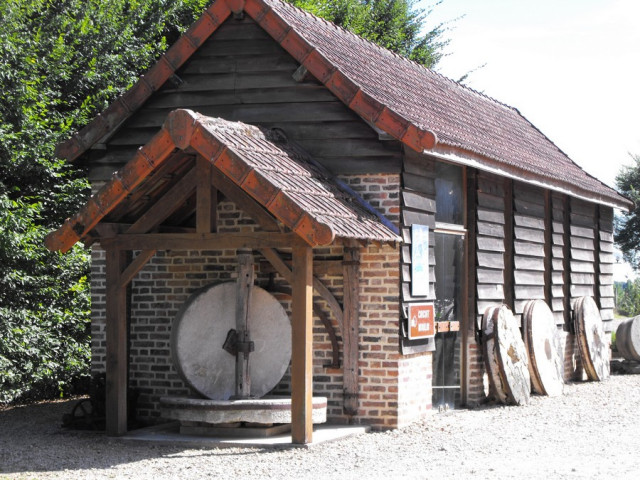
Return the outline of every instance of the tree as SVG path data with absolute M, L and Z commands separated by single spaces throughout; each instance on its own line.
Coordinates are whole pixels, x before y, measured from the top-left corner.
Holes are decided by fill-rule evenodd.
M 630 317 L 640 314 L 640 278 L 633 281 L 628 281 L 625 283 L 617 283 L 614 285 L 616 310 L 619 315 Z
M 638 254 L 640 247 L 640 155 L 635 155 L 631 154 L 633 165 L 624 167 L 619 173 L 616 178 L 617 187 L 620 193 L 633 201 L 635 206 L 626 214 L 616 217 L 615 234 L 615 241 L 619 246 L 626 260 L 636 269 L 640 267 L 640 257 Z
M 379 45 L 417 62 L 429 68 L 433 68 L 443 56 L 448 40 L 444 39 L 445 28 L 443 23 L 434 26 L 422 33 L 427 18 L 438 2 L 428 9 L 415 9 L 415 0 L 289 0 L 292 4 L 311 12 Z
M 84 172 L 55 158 L 55 146 L 85 125 L 132 84 L 200 14 L 212 0 L 0 0 L 0 198 L 0 403 L 59 395 L 67 391 L 73 382 L 89 373 L 90 351 L 89 254 L 78 244 L 67 255 L 46 251 L 43 240 L 46 234 L 56 228 L 85 202 L 89 188 Z M 414 11 L 410 0 L 295 0 L 298 4 L 371 40 L 427 66 L 434 66 L 443 54 L 442 24 L 422 35 L 423 21 L 428 12 Z
M 66 255 L 46 251 L 43 241 L 45 235 L 58 226 L 86 200 L 88 185 L 83 172 L 56 159 L 54 153 L 55 145 L 83 126 L 137 79 L 138 75 L 154 61 L 202 11 L 209 0 L 0 0 L 0 167 L 0 403 L 61 394 L 68 390 L 73 382 L 89 373 L 89 255 L 80 245 Z

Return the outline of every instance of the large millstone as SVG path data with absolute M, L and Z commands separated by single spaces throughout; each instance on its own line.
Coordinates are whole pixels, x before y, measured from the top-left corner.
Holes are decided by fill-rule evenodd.
M 235 395 L 236 357 L 222 348 L 229 331 L 236 328 L 236 282 L 228 282 L 208 286 L 190 297 L 178 314 L 173 324 L 171 344 L 174 363 L 185 382 L 202 395 L 213 400 L 227 400 Z M 256 349 L 250 353 L 249 368 L 251 383 L 251 396 L 259 398 L 271 391 L 283 377 L 291 358 L 291 328 L 289 318 L 278 300 L 260 287 L 252 286 L 248 315 L 250 330 L 250 338 Z
M 627 360 L 636 361 L 636 362 L 640 361 L 640 316 L 637 316 L 620 323 L 616 331 L 616 345 L 619 353 Z
M 609 343 L 605 335 L 602 320 L 597 306 L 592 297 L 581 297 L 576 300 L 575 307 L 575 330 L 582 363 L 588 378 L 594 381 L 602 381 L 609 377 L 610 373 L 609 351 Z
M 513 404 L 524 405 L 529 403 L 530 395 L 530 378 L 527 352 L 516 320 L 511 310 L 505 305 L 487 309 L 483 319 L 483 324 L 485 348 L 485 360 L 494 396 L 500 402 Z
M 564 384 L 563 376 L 564 368 L 562 351 L 558 332 L 552 312 L 545 301 L 537 299 L 526 303 L 523 314 L 523 324 L 524 340 L 529 358 L 529 369 L 533 391 L 539 394 L 551 396 L 557 396 L 563 394 Z
M 501 403 L 507 403 L 507 394 L 501 378 L 498 363 L 494 332 L 494 315 L 496 315 L 500 307 L 495 306 L 486 308 L 482 321 L 483 345 L 483 356 L 486 370 L 489 382 L 489 387 L 488 396 Z

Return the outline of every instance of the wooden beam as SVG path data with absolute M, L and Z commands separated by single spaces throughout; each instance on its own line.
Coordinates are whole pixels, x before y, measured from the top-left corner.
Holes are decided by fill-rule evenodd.
M 359 377 L 358 373 L 359 353 L 358 349 L 359 341 L 359 280 L 360 252 L 357 246 L 345 245 L 344 249 L 343 272 L 343 293 L 344 317 L 343 340 L 344 349 L 343 362 L 344 393 L 343 406 L 345 413 L 349 415 L 356 415 L 358 410 Z
M 108 249 L 106 253 L 106 288 L 107 292 L 106 315 L 106 430 L 108 436 L 120 436 L 127 432 L 127 373 L 128 369 L 127 346 L 127 308 L 126 289 L 120 282 L 121 273 L 126 262 L 127 252 Z
M 553 219 L 552 204 L 551 191 L 547 189 L 544 195 L 545 205 L 544 216 L 544 294 L 547 305 L 552 306 L 552 282 L 553 264 L 552 260 L 553 227 L 552 223 Z
M 479 346 L 479 332 L 481 327 L 478 323 L 477 306 L 476 307 L 477 269 L 476 265 L 477 259 L 476 238 L 478 198 L 478 187 L 477 170 L 468 167 L 464 168 L 466 185 L 465 206 L 465 225 L 467 229 L 467 234 L 465 240 L 465 275 L 466 281 L 463 287 L 464 294 L 461 339 L 461 403 L 466 406 L 469 401 L 470 372 L 471 368 L 469 356 L 469 349 L 470 339 L 475 338 Z
M 292 405 L 291 409 L 292 421 L 292 443 L 297 444 L 306 444 L 312 442 L 312 400 L 313 380 L 312 357 L 313 327 L 312 307 L 313 303 L 312 292 L 312 250 L 309 246 L 293 247 L 292 320 L 292 359 L 291 366 L 292 388 Z
M 136 257 L 126 268 L 121 274 L 119 280 L 119 285 L 124 288 L 132 281 L 135 276 L 146 264 L 155 254 L 157 250 L 142 250 Z
M 210 161 L 199 155 L 196 162 L 197 180 L 196 220 L 196 229 L 198 233 L 211 233 L 214 229 L 216 225 L 216 199 L 217 193 L 215 189 L 212 185 L 212 165 Z
M 188 199 L 196 189 L 197 169 L 192 169 L 179 181 L 132 225 L 127 232 L 129 234 L 137 234 L 147 232 L 157 226 Z
M 241 250 L 237 252 L 238 264 L 236 286 L 236 325 L 237 339 L 239 344 L 244 345 L 250 340 L 249 335 L 250 328 L 248 316 L 251 299 L 251 292 L 254 281 L 254 268 L 253 255 L 251 250 Z M 245 399 L 250 397 L 251 389 L 251 382 L 249 366 L 250 353 L 238 351 L 236 357 L 236 387 L 235 389 L 236 397 L 240 399 Z
M 173 155 L 160 165 L 145 181 L 145 185 L 153 186 L 152 190 L 155 196 L 155 192 L 169 189 L 171 181 L 177 176 L 192 168 L 194 163 L 194 156 L 177 150 Z M 125 217 L 129 214 L 138 210 L 145 202 L 144 197 L 149 194 L 148 188 L 137 188 L 130 194 L 119 204 L 118 209 L 123 212 Z
M 504 228 L 504 268 L 503 272 L 504 292 L 504 300 L 511 310 L 514 311 L 515 286 L 514 277 L 514 231 L 513 200 L 513 180 L 509 178 L 505 178 L 504 183 L 504 198 L 505 208 L 504 217 L 505 221 Z
M 313 279 L 313 287 L 316 292 L 327 304 L 337 322 L 339 328 L 344 333 L 344 314 L 342 308 L 335 297 L 321 281 L 314 276 Z M 263 256 L 270 262 L 273 267 L 289 284 L 293 284 L 293 274 L 291 270 L 285 262 L 275 250 L 267 248 L 263 248 L 259 250 Z
M 314 315 L 318 317 L 323 324 L 331 342 L 332 346 L 332 359 L 330 363 L 326 363 L 322 366 L 326 368 L 338 369 L 340 366 L 339 352 L 338 339 L 334 328 L 329 317 L 325 313 L 320 305 L 315 302 L 314 301 L 313 310 Z M 291 288 L 282 286 L 270 286 L 267 291 L 271 293 L 277 293 L 290 299 L 292 298 Z
M 280 228 L 276 220 L 271 214 L 252 198 L 248 194 L 229 179 L 217 168 L 212 168 L 212 182 L 215 188 L 221 192 L 230 200 L 235 203 L 252 218 L 266 231 L 279 232 Z
M 244 233 L 218 233 L 202 234 L 194 233 L 188 234 L 170 233 L 124 234 L 111 239 L 105 239 L 100 242 L 106 248 L 115 248 L 121 250 L 175 250 L 180 249 L 195 250 L 260 248 L 288 248 L 293 246 L 307 244 L 296 234 L 291 232 L 277 234 L 270 232 L 248 232 Z
M 571 203 L 569 195 L 563 195 L 563 249 L 563 283 L 562 287 L 563 293 L 563 299 L 564 327 L 565 331 L 570 331 L 572 327 L 573 323 L 571 315 L 571 210 Z
M 96 239 L 97 241 L 115 237 L 117 235 L 126 233 L 130 229 L 133 224 L 129 223 L 100 222 L 94 229 L 97 234 Z M 194 227 L 188 227 L 168 226 L 162 225 L 153 230 L 162 233 L 197 233 Z

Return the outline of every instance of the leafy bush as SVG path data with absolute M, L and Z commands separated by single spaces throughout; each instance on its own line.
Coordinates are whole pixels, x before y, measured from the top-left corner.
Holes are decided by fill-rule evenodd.
M 617 313 L 623 316 L 632 317 L 640 314 L 640 279 L 623 283 L 615 283 L 615 299 Z
M 55 145 L 83 126 L 118 95 L 128 88 L 201 12 L 209 0 L 0 0 L 0 178 L 0 403 L 50 397 L 68 392 L 77 380 L 89 375 L 90 350 L 89 313 L 89 254 L 79 245 L 66 255 L 47 251 L 42 243 L 46 234 L 56 228 L 86 200 L 88 184 L 82 171 L 54 158 Z

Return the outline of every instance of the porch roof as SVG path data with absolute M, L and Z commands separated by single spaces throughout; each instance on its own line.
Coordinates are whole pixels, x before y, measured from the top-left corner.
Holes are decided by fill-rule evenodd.
M 180 108 L 169 115 L 162 128 L 146 145 L 95 194 L 79 212 L 46 237 L 46 245 L 51 250 L 68 251 L 76 242 L 91 239 L 92 232 L 101 221 L 119 223 L 138 222 L 151 207 L 172 190 L 179 190 L 172 196 L 177 199 L 164 214 L 162 220 L 169 218 L 186 203 L 187 207 L 182 216 L 190 216 L 197 209 L 194 201 L 189 209 L 188 198 L 195 197 L 198 178 L 194 168 L 196 155 L 205 159 L 213 165 L 214 170 L 238 187 L 262 208 L 312 246 L 331 244 L 337 238 L 382 242 L 401 242 L 397 228 L 345 184 L 334 177 L 298 146 L 287 141 L 282 132 L 263 129 L 243 123 L 208 117 Z M 159 225 L 147 224 L 155 229 Z

